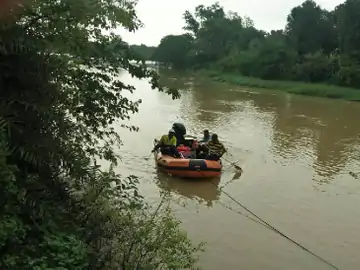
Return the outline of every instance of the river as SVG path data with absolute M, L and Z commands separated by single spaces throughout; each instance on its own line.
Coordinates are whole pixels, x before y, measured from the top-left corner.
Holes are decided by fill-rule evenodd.
M 118 170 L 123 175 L 134 174 L 140 177 L 140 189 L 150 203 L 159 203 L 161 191 L 171 191 L 174 213 L 182 222 L 182 227 L 188 231 L 190 238 L 196 242 L 206 241 L 206 252 L 201 255 L 200 265 L 203 269 L 286 270 L 331 269 L 330 267 L 281 236 L 237 212 L 247 213 L 228 198 L 224 191 L 238 200 L 277 229 L 322 257 L 330 261 L 341 269 L 360 269 L 360 247 L 360 215 L 355 208 L 360 205 L 360 181 L 349 175 L 349 171 L 356 171 L 360 164 L 360 126 L 357 121 L 360 111 L 360 104 L 342 101 L 292 95 L 286 93 L 242 88 L 168 72 L 162 76 L 166 84 L 180 88 L 182 96 L 180 100 L 172 100 L 170 96 L 151 89 L 146 81 L 134 79 L 126 73 L 119 74 L 122 81 L 137 87 L 133 98 L 143 98 L 139 113 L 132 117 L 132 123 L 140 127 L 140 132 L 131 132 L 118 128 L 124 144 L 119 151 L 123 158 Z M 145 160 L 152 148 L 153 138 L 166 133 L 174 121 L 184 122 L 190 134 L 201 135 L 203 128 L 218 133 L 220 139 L 229 150 L 228 158 L 244 168 L 244 173 L 239 179 L 231 180 L 235 174 L 233 166 L 225 166 L 218 188 L 207 181 L 195 182 L 177 180 L 157 173 L 153 159 Z M 224 185 L 223 192 L 219 190 Z

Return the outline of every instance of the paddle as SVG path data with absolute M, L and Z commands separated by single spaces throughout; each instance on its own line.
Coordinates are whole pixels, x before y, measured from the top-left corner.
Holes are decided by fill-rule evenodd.
M 226 161 L 232 165 L 233 166 L 235 166 L 233 167 L 240 171 L 243 171 L 241 167 L 230 161 L 223 157 L 220 158 Z
M 149 155 L 149 156 L 144 157 L 145 160 L 149 160 L 150 158 L 154 153 L 152 150 L 150 154 Z

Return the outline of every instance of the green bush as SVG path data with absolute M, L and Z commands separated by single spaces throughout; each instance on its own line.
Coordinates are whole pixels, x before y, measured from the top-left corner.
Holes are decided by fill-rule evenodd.
M 360 83 L 360 65 L 353 65 L 349 66 L 341 66 L 338 72 L 334 77 L 337 84 L 344 86 L 351 87 L 357 87 Z
M 329 57 L 324 55 L 320 52 L 317 53 L 305 55 L 300 63 L 297 64 L 294 69 L 295 77 L 298 80 L 308 82 L 323 82 L 330 81 L 334 74 L 339 70 L 338 59 L 335 57 Z
M 87 2 L 74 0 L 50 1 L 29 1 L 21 10 L 0 26 L 0 79 L 2 86 L 0 93 L 0 254 L 0 269 L 125 269 L 144 268 L 157 269 L 160 265 L 166 268 L 190 268 L 196 263 L 196 252 L 201 250 L 201 246 L 195 246 L 190 242 L 167 206 L 162 205 L 155 211 L 147 205 L 137 189 L 138 180 L 133 176 L 126 177 L 115 173 L 114 167 L 118 160 L 114 147 L 118 147 L 121 141 L 112 124 L 118 119 L 130 119 L 130 115 L 137 112 L 141 100 L 131 101 L 122 95 L 123 91 L 133 92 L 135 88 L 118 80 L 118 73 L 125 69 L 135 77 L 149 79 L 152 87 L 165 91 L 177 98 L 179 93 L 160 88 L 157 74 L 149 70 L 143 65 L 134 65 L 129 62 L 135 57 L 130 47 L 114 34 L 103 35 L 101 29 L 123 25 L 128 29 L 134 29 L 138 26 L 132 2 L 126 2 L 120 7 L 112 1 L 105 5 L 103 1 L 98 0 Z M 102 158 L 111 165 L 106 171 L 95 163 Z M 132 130 L 138 130 L 133 126 L 123 126 Z

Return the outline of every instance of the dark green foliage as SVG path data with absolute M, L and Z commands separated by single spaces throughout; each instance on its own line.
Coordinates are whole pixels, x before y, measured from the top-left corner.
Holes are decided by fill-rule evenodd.
M 312 54 L 308 54 L 303 57 L 303 60 L 294 67 L 295 79 L 308 82 L 322 82 L 326 81 L 330 82 L 334 77 L 336 73 L 339 69 L 339 62 L 337 57 L 333 56 L 329 56 L 325 55 L 319 52 Z
M 314 53 L 321 50 L 327 54 L 333 51 L 337 46 L 337 39 L 333 17 L 331 13 L 321 8 L 312 0 L 307 0 L 300 6 L 293 8 L 287 19 L 286 31 L 292 44 L 301 56 L 302 55 L 310 53 Z
M 170 35 L 164 37 L 161 41 L 159 46 L 152 56 L 151 60 L 157 61 L 162 63 L 166 65 L 170 65 L 177 69 L 181 68 L 185 68 L 189 66 L 191 58 L 190 57 L 190 52 L 193 39 L 190 35 Z
M 138 193 L 136 177 L 119 176 L 113 169 L 117 161 L 114 146 L 119 146 L 120 138 L 112 124 L 118 119 L 127 119 L 138 110 L 139 101 L 131 101 L 122 95 L 124 91 L 137 91 L 133 86 L 125 84 L 117 79 L 119 72 L 124 69 L 137 78 L 147 78 L 153 87 L 163 91 L 158 82 L 157 74 L 149 70 L 143 65 L 134 65 L 129 61 L 137 58 L 132 49 L 115 34 L 103 35 L 101 29 L 110 29 L 121 25 L 130 30 L 136 29 L 138 24 L 132 1 L 98 0 L 86 1 L 76 0 L 46 1 L 28 1 L 16 14 L 10 14 L 6 23 L 2 21 L 0 27 L 0 234 L 0 269 L 112 269 L 157 268 L 161 265 L 170 268 L 190 268 L 195 262 L 194 252 L 200 249 L 192 245 L 165 207 L 161 207 L 152 215 L 151 210 Z M 101 170 L 95 163 L 99 158 L 107 160 L 111 167 L 106 171 Z M 165 90 L 175 98 L 179 94 L 175 91 Z M 123 126 L 134 130 L 138 127 Z
M 152 59 L 152 57 L 157 47 L 147 46 L 143 44 L 139 45 L 131 45 L 130 48 L 134 53 L 135 54 L 141 59 L 145 61 L 153 60 Z
M 273 39 L 269 38 L 255 46 L 250 48 L 242 53 L 239 60 L 239 71 L 243 74 L 247 76 L 258 77 L 264 79 L 285 79 L 291 77 L 291 67 L 295 64 L 296 58 L 296 52 L 289 50 L 284 42 L 280 39 Z
M 360 0 L 348 0 L 338 6 L 331 12 L 324 9 L 311 0 L 307 0 L 302 4 L 293 8 L 288 16 L 285 30 L 278 30 L 267 33 L 256 29 L 249 18 L 243 18 L 235 13 L 226 14 L 224 10 L 218 3 L 208 6 L 199 5 L 193 14 L 189 11 L 184 12 L 185 29 L 193 38 L 190 48 L 186 46 L 187 53 L 183 53 L 184 47 L 169 43 L 165 47 L 162 41 L 156 52 L 159 56 L 166 51 L 174 55 L 178 52 L 189 59 L 182 59 L 187 65 L 177 66 L 184 68 L 192 68 L 215 69 L 225 72 L 238 72 L 246 76 L 257 77 L 268 80 L 293 80 L 309 82 L 322 82 L 330 84 L 360 88 L 360 82 L 358 73 L 360 58 Z M 158 58 L 157 60 L 173 66 L 175 60 L 170 57 L 166 59 Z
M 360 62 L 360 49 L 359 45 L 360 39 L 360 0 L 347 0 L 346 2 L 336 7 L 334 13 L 336 25 L 337 31 L 338 29 L 339 47 L 340 52 L 348 55 L 358 63 Z

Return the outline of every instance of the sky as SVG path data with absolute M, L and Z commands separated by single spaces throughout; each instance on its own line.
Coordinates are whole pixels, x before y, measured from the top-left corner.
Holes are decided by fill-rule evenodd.
M 208 6 L 216 2 L 216 0 L 138 0 L 137 9 L 137 15 L 144 25 L 144 26 L 134 33 L 127 32 L 126 30 L 120 29 L 118 31 L 126 42 L 133 44 L 145 44 L 149 46 L 157 46 L 163 37 L 170 34 L 183 34 L 184 21 L 182 17 L 183 13 L 187 10 L 193 12 L 196 6 L 201 4 Z M 302 4 L 305 0 L 218 0 L 219 4 L 224 7 L 225 11 L 231 11 L 236 12 L 241 16 L 248 16 L 253 20 L 256 28 L 267 31 L 279 29 L 283 29 L 286 23 L 286 18 L 292 8 Z M 315 0 L 321 7 L 330 10 L 339 4 L 344 2 L 344 0 Z

